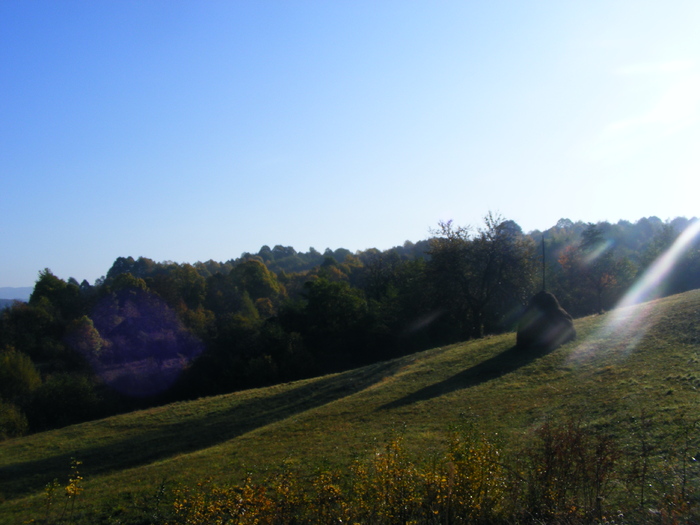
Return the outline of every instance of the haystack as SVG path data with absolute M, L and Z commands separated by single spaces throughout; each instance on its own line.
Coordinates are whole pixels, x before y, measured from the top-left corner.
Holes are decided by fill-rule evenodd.
M 562 308 L 553 294 L 542 290 L 532 298 L 519 323 L 517 334 L 517 346 L 521 348 L 534 347 L 542 347 L 553 349 L 576 338 L 572 317 Z

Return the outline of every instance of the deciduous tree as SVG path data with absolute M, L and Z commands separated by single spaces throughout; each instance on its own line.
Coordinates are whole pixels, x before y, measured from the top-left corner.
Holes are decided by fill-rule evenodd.
M 480 337 L 484 335 L 486 323 L 490 315 L 492 320 L 505 314 L 504 310 L 512 306 L 524 304 L 534 285 L 535 246 L 533 241 L 524 237 L 521 230 L 514 222 L 505 220 L 500 216 L 489 213 L 484 219 L 484 226 L 475 232 L 469 227 L 454 227 L 451 221 L 441 222 L 431 243 L 428 271 L 435 294 L 436 307 L 445 308 L 452 324 L 463 327 L 454 337 Z

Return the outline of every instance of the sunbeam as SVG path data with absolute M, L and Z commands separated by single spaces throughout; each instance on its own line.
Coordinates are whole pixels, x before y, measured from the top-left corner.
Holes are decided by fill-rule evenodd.
M 589 358 L 598 345 L 592 341 L 613 337 L 620 341 L 626 354 L 633 350 L 653 323 L 651 314 L 656 311 L 657 305 L 649 302 L 660 297 L 664 289 L 664 284 L 679 260 L 700 234 L 700 219 L 691 223 L 665 252 L 660 256 L 653 263 L 630 289 L 615 307 L 604 326 L 594 335 L 581 343 L 575 350 L 572 355 L 573 360 Z M 646 302 L 646 305 L 632 309 L 628 307 Z
M 613 246 L 614 242 L 610 239 L 605 241 L 598 244 L 590 253 L 585 256 L 584 261 L 586 265 L 590 265 L 592 263 L 606 252 Z
M 700 219 L 691 223 L 676 240 L 671 247 L 658 258 L 623 298 L 617 306 L 619 308 L 647 301 L 655 298 L 660 295 L 661 286 L 680 258 L 686 251 L 700 233 Z

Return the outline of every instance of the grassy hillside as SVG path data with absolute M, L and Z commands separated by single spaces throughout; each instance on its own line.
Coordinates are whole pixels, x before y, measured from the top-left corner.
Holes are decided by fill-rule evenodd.
M 249 472 L 260 477 L 286 463 L 309 473 L 319 468 L 346 468 L 355 459 L 369 456 L 392 430 L 402 432 L 409 452 L 426 460 L 443 449 L 450 426 L 468 423 L 497 438 L 505 450 L 514 450 L 531 438 L 533 430 L 549 419 L 575 418 L 615 438 L 624 448 L 639 441 L 640 419 L 646 421 L 656 456 L 662 457 L 677 447 L 676 423 L 681 416 L 693 421 L 700 413 L 700 290 L 609 313 L 576 320 L 578 339 L 548 354 L 522 353 L 514 349 L 515 334 L 506 334 L 431 350 L 344 373 L 233 394 L 180 403 L 91 422 L 0 443 L 0 523 L 18 523 L 43 516 L 44 486 L 56 477 L 64 483 L 72 458 L 80 459 L 85 491 L 79 504 L 83 510 L 111 508 L 110 512 L 134 513 L 154 496 L 160 484 L 192 484 L 207 478 L 219 483 L 236 483 Z

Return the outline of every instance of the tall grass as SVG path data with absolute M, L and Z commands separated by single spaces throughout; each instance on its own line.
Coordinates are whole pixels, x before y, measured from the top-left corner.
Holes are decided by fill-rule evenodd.
M 317 469 L 311 473 L 287 462 L 256 481 L 250 473 L 237 483 L 204 479 L 192 484 L 159 485 L 151 502 L 142 502 L 139 511 L 116 517 L 111 522 L 162 525 L 255 524 L 260 525 L 350 523 L 381 525 L 406 524 L 503 524 L 526 523 L 550 524 L 697 523 L 700 518 L 700 468 L 691 452 L 700 448 L 698 421 L 686 420 L 680 425 L 676 453 L 664 456 L 638 456 L 634 449 L 625 450 L 613 437 L 591 426 L 572 420 L 548 421 L 532 431 L 523 445 L 515 449 L 468 425 L 448 432 L 445 447 L 436 455 L 411 455 L 406 448 L 406 432 L 392 432 L 385 441 L 370 449 L 370 454 L 341 470 Z M 96 516 L 88 512 L 76 512 L 76 502 L 83 492 L 82 477 L 78 472 L 79 461 L 73 461 L 66 486 L 62 490 L 55 480 L 46 487 L 45 516 L 34 523 L 92 523 Z M 640 459 L 645 465 L 643 473 L 638 469 Z M 640 450 L 650 450 L 642 441 Z M 63 502 L 55 496 L 63 493 Z
M 167 509 L 155 510 L 144 523 L 179 525 L 232 524 L 279 524 L 356 523 L 380 525 L 403 524 L 493 524 L 530 523 L 573 524 L 596 523 L 696 523 L 700 516 L 700 474 L 687 452 L 698 444 L 696 422 L 686 425 L 682 453 L 674 457 L 655 458 L 647 471 L 648 477 L 639 477 L 631 467 L 634 463 L 612 438 L 578 422 L 570 420 L 563 422 L 547 422 L 533 432 L 526 446 L 508 454 L 488 436 L 473 430 L 451 431 L 443 453 L 432 457 L 413 457 L 407 452 L 403 434 L 395 434 L 372 450 L 371 456 L 342 471 L 318 470 L 310 476 L 287 464 L 264 479 L 255 482 L 249 474 L 237 484 L 220 484 L 207 480 L 171 489 Z M 646 484 L 656 487 L 643 500 L 637 497 Z

